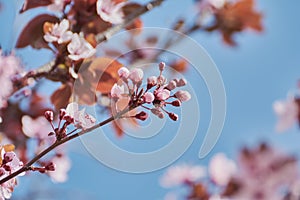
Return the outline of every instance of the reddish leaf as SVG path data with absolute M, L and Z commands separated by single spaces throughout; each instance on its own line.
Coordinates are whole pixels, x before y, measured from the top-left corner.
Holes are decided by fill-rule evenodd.
M 43 26 L 45 22 L 57 23 L 60 20 L 56 17 L 51 15 L 46 14 L 42 14 L 37 16 L 30 21 L 25 27 L 21 33 L 18 39 L 16 46 L 18 48 L 23 48 L 30 45 L 34 48 L 38 49 L 43 48 L 49 48 L 47 43 L 43 38 L 44 33 L 43 32 Z
M 141 19 L 140 18 L 136 18 L 138 19 L 135 19 L 132 23 L 127 26 L 126 27 L 127 30 L 133 30 L 132 33 L 135 34 L 140 34 L 142 30 L 143 26 L 143 23 Z
M 20 13 L 22 13 L 30 9 L 38 7 L 45 6 L 52 4 L 52 0 L 25 0 L 25 1 L 21 10 L 20 9 Z
M 65 84 L 66 85 L 63 85 L 57 90 L 52 94 L 50 98 L 53 105 L 55 106 L 56 110 L 58 110 L 62 108 L 64 108 L 68 105 L 70 97 L 71 97 L 72 91 L 71 87 L 69 85 Z
M 170 66 L 171 67 L 175 70 L 179 72 L 184 72 L 186 71 L 188 66 L 188 62 L 184 59 L 181 59 L 177 60 L 171 63 Z
M 226 3 L 224 7 L 216 11 L 216 24 L 206 30 L 208 31 L 219 30 L 222 34 L 224 42 L 230 45 L 234 45 L 236 44 L 232 37 L 235 33 L 244 31 L 244 30 L 249 28 L 258 31 L 262 31 L 263 27 L 261 22 L 262 14 L 254 10 L 254 0 L 240 0 L 233 3 Z

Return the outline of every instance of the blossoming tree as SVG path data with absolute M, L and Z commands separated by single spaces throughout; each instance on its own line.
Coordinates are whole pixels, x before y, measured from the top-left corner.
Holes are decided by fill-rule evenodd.
M 142 33 L 143 27 L 142 15 L 160 7 L 166 0 L 155 0 L 142 4 L 124 0 L 25 0 L 19 13 L 29 13 L 35 9 L 41 9 L 39 14 L 32 18 L 23 28 L 16 42 L 16 49 L 31 47 L 38 50 L 43 49 L 53 52 L 53 59 L 41 66 L 33 69 L 23 63 L 15 54 L 15 50 L 0 53 L 0 79 L 3 86 L 0 92 L 1 145 L 0 168 L 0 199 L 10 199 L 20 176 L 26 176 L 36 172 L 46 174 L 55 182 L 63 182 L 67 180 L 67 172 L 71 168 L 70 159 L 64 149 L 67 143 L 111 122 L 118 138 L 124 134 L 124 127 L 115 121 L 119 119 L 131 119 L 131 125 L 147 120 L 150 114 L 175 121 L 181 117 L 172 108 L 184 106 L 184 102 L 189 101 L 193 96 L 184 88 L 189 82 L 183 78 L 171 77 L 169 81 L 164 73 L 174 77 L 170 69 L 184 73 L 190 65 L 185 59 L 163 59 L 164 50 L 180 42 L 182 38 L 165 37 L 164 48 L 154 51 L 142 48 L 144 44 L 155 46 L 160 42 L 155 35 L 147 38 L 142 42 L 136 40 L 136 36 Z M 294 179 L 297 173 L 296 160 L 292 157 L 276 151 L 267 145 L 263 144 L 254 149 L 245 148 L 240 154 L 237 163 L 229 159 L 223 154 L 217 154 L 212 158 L 207 173 L 205 167 L 186 165 L 171 167 L 161 179 L 161 184 L 165 187 L 184 185 L 190 189 L 187 199 L 272 199 L 291 198 L 297 195 L 293 189 L 297 183 Z M 219 32 L 225 44 L 231 46 L 238 45 L 233 36 L 248 29 L 260 32 L 263 28 L 261 22 L 262 14 L 255 10 L 254 0 L 203 0 L 194 2 L 196 17 L 190 22 L 188 18 L 182 18 L 173 22 L 171 29 L 185 35 L 191 35 L 198 32 Z M 298 104 L 297 98 L 290 98 L 286 103 L 278 102 L 274 104 L 275 111 L 280 115 L 281 121 L 278 125 L 278 130 L 283 130 L 299 119 Z M 104 49 L 105 55 L 97 57 L 97 45 L 110 40 L 113 35 L 124 29 L 130 31 L 129 41 L 124 37 L 124 43 L 118 44 L 134 51 L 122 56 L 118 49 Z M 51 82 L 57 82 L 60 86 L 46 98 L 39 90 L 45 79 Z M 110 116 L 106 119 L 99 119 L 87 112 L 84 106 L 95 106 L 100 106 Z M 141 61 L 151 63 L 151 73 L 144 73 L 150 68 L 134 67 Z M 28 144 L 34 140 L 34 148 Z

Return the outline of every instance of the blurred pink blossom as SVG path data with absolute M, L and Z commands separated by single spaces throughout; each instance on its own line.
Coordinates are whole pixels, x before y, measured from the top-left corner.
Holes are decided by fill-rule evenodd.
M 168 169 L 161 179 L 160 182 L 163 187 L 172 187 L 187 183 L 196 181 L 201 178 L 204 178 L 206 175 L 206 171 L 205 167 L 199 166 L 195 166 L 184 164 L 181 165 L 173 166 Z
M 212 180 L 217 184 L 221 186 L 225 186 L 237 171 L 237 168 L 233 160 L 228 159 L 225 154 L 221 153 L 219 153 L 214 155 L 209 164 L 209 173 Z
M 3 57 L 2 52 L 0 48 L 0 80 L 1 84 L 0 97 L 0 108 L 6 107 L 7 105 L 7 101 L 9 97 L 13 91 L 13 84 L 12 80 L 14 76 L 22 72 L 20 65 L 20 62 L 18 58 L 17 58 L 12 54 Z
M 70 159 L 67 156 L 61 154 L 54 156 L 51 160 L 52 164 L 53 162 L 55 166 L 55 170 L 53 171 L 48 171 L 48 173 L 51 178 L 53 182 L 63 182 L 67 181 L 68 177 L 68 171 L 69 171 L 71 167 L 71 163 Z
M 103 20 L 112 24 L 119 24 L 123 22 L 124 20 L 124 14 L 122 8 L 125 4 L 124 2 L 119 3 L 117 4 L 112 0 L 98 0 L 97 3 L 97 12 L 98 14 Z
M 273 107 L 274 110 L 278 118 L 278 121 L 276 126 L 276 130 L 279 132 L 283 132 L 287 130 L 296 123 L 298 119 L 299 109 L 297 104 L 294 99 L 295 98 L 288 98 L 287 100 L 283 101 L 278 101 L 274 102 Z

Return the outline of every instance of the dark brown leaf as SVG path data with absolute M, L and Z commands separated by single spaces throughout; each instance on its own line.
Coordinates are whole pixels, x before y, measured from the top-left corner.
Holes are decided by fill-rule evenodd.
M 68 106 L 69 100 L 70 98 L 72 93 L 72 89 L 68 84 L 64 84 L 57 90 L 52 94 L 50 98 L 53 105 L 55 106 L 56 110 L 58 110 L 62 108 L 66 108 L 67 104 Z
M 34 48 L 38 49 L 43 48 L 49 48 L 48 44 L 47 43 L 43 38 L 44 33 L 43 31 L 43 27 L 45 22 L 57 23 L 59 20 L 58 18 L 52 15 L 44 14 L 37 16 L 30 21 L 25 27 L 21 33 L 18 39 L 16 46 L 18 48 L 23 48 L 30 45 Z
M 20 9 L 20 13 L 22 13 L 30 9 L 39 7 L 46 6 L 52 4 L 52 0 L 25 0 L 25 1 L 21 10 Z

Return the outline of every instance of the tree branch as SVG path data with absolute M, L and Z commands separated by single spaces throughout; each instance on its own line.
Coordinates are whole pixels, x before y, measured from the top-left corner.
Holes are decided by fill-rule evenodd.
M 88 133 L 111 122 L 114 120 L 121 118 L 123 116 L 122 115 L 137 107 L 132 107 L 130 108 L 124 109 L 124 110 L 118 113 L 114 116 L 112 116 L 109 118 L 97 124 L 90 128 L 86 129 L 83 130 L 72 135 L 66 137 L 60 140 L 58 140 L 46 149 L 37 155 L 26 164 L 18 170 L 11 174 L 0 180 L 0 185 L 13 178 L 26 171 L 30 170 L 32 165 L 43 157 L 57 147 L 63 144 L 80 136 Z
M 156 7 L 160 6 L 163 1 L 166 1 L 164 0 L 154 0 L 150 2 L 141 7 L 131 14 L 127 16 L 124 20 L 124 22 L 118 25 L 112 27 L 103 32 L 96 35 L 96 40 L 98 44 L 102 42 L 107 41 L 110 37 L 118 32 L 127 26 L 131 23 L 137 18 L 151 10 Z M 58 77 L 57 74 L 49 74 L 53 69 L 55 66 L 55 60 L 53 60 L 48 63 L 42 66 L 37 69 L 33 70 L 28 73 L 23 77 L 22 82 L 25 83 L 28 78 L 33 78 L 37 79 L 42 78 L 46 78 L 48 77 L 49 79 L 54 78 L 54 79 Z M 21 85 L 18 89 L 17 87 L 15 92 L 20 89 L 27 85 Z

